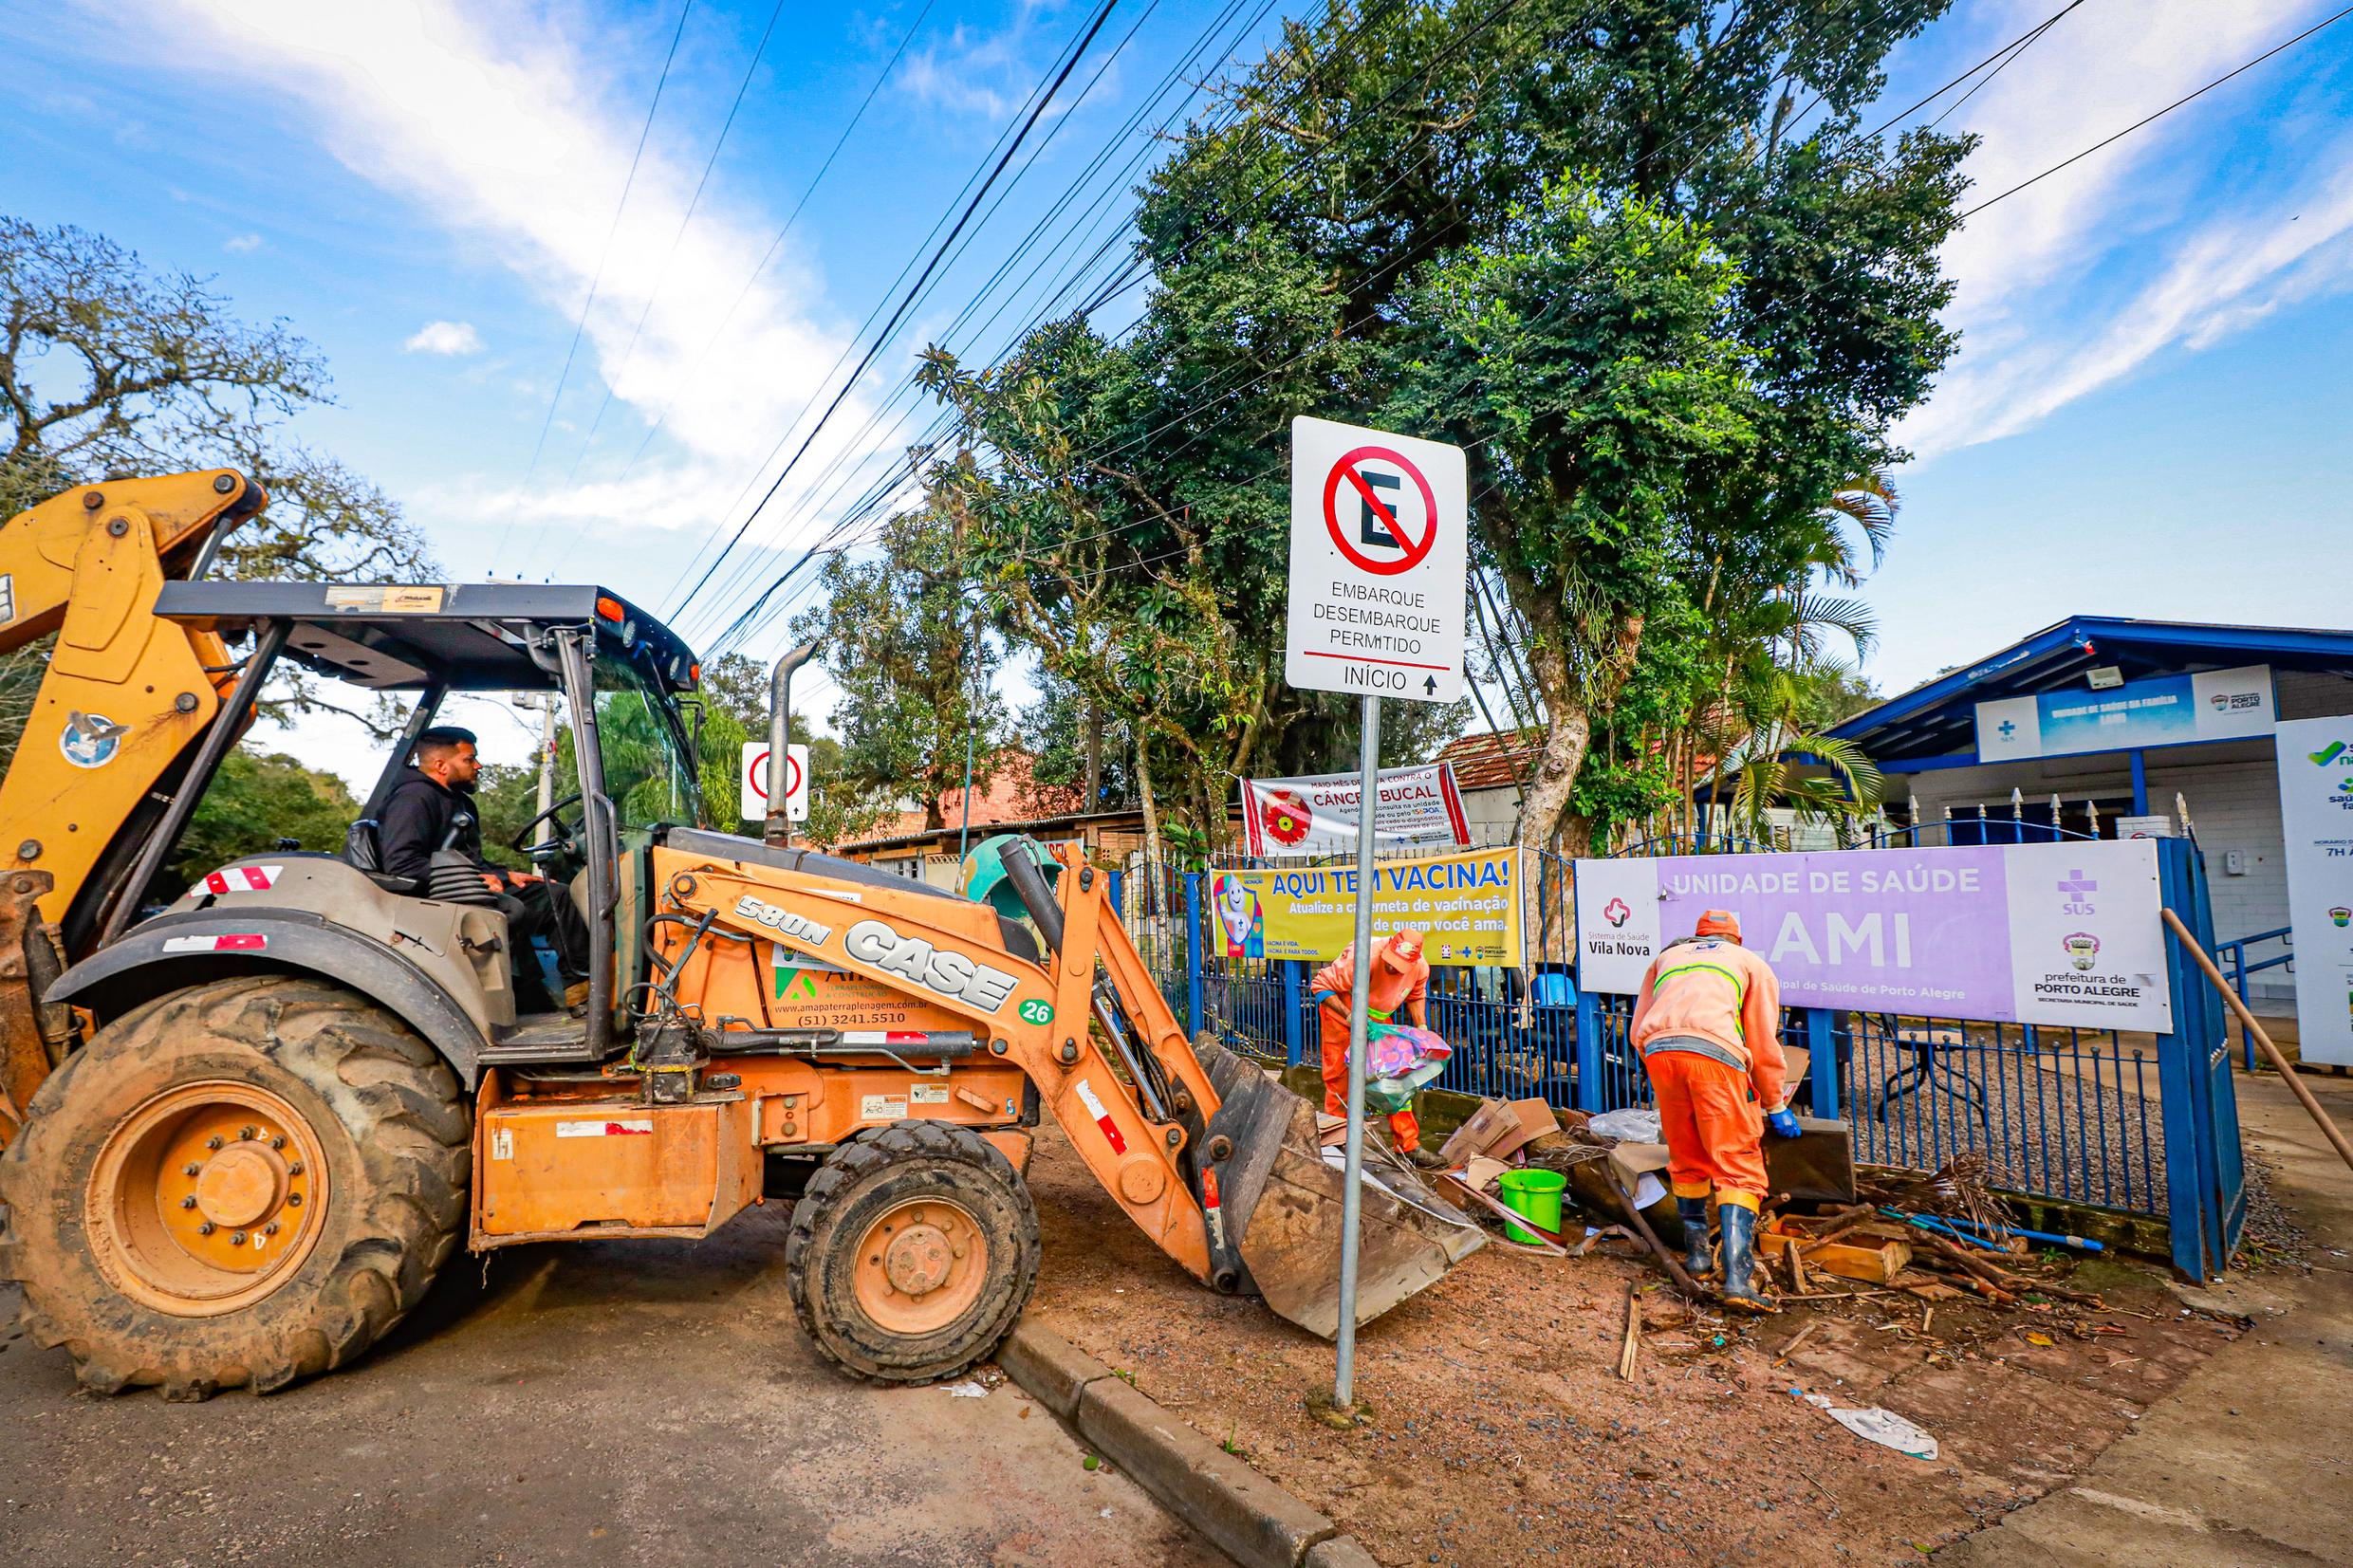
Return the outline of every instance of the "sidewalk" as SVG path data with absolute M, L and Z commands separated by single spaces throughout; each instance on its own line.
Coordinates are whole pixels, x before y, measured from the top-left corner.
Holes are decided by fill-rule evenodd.
M 2076 1481 L 1936 1556 L 1959 1568 L 2241 1568 L 2353 1562 L 2353 1534 L 2346 1529 L 2345 1496 L 2353 1467 L 2353 1178 L 2275 1075 L 2241 1075 L 2236 1079 L 2246 1145 L 2274 1167 L 2273 1196 L 2309 1234 L 2311 1275 L 2278 1269 L 2251 1278 L 2231 1275 L 2212 1293 L 2255 1319 L 2254 1331 L 2220 1350 Z M 2341 1126 L 2353 1127 L 2353 1082 L 2307 1074 L 2303 1079 Z

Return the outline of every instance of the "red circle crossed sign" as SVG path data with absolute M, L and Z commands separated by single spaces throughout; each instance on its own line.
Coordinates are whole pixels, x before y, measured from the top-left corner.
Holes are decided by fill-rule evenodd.
M 1363 446 L 1346 452 L 1334 463 L 1324 488 L 1323 508 L 1329 537 L 1342 555 L 1361 569 L 1378 575 L 1395 575 L 1411 569 L 1426 558 L 1435 543 L 1438 525 L 1437 508 L 1433 489 L 1418 468 L 1399 452 L 1381 446 Z M 1419 541 L 1408 540 L 1393 507 L 1382 502 L 1359 470 L 1362 463 L 1374 459 L 1399 468 L 1417 488 L 1424 504 L 1427 526 Z M 1403 548 L 1403 556 L 1385 562 L 1366 555 L 1352 544 L 1339 520 L 1338 494 L 1343 482 L 1350 486 Z
M 761 799 L 769 798 L 769 764 L 772 752 L 767 748 L 756 753 L 749 770 L 749 778 L 752 787 Z M 787 799 L 800 790 L 800 763 L 788 751 L 786 759 Z

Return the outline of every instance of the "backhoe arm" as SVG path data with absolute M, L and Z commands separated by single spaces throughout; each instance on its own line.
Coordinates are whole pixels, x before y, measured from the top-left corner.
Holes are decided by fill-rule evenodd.
M 214 718 L 231 679 L 222 639 L 157 618 L 152 610 L 165 580 L 188 575 L 213 538 L 267 505 L 263 489 L 233 470 L 108 482 L 63 493 L 0 525 L 0 652 L 15 651 L 52 632 L 57 639 L 0 793 L 0 873 L 30 868 L 50 873 L 53 886 L 40 900 L 44 917 L 65 923 L 69 950 L 84 946 L 91 934 L 88 913 L 106 890 L 88 885 L 122 832 Z
M 55 496 L 0 525 L 0 653 L 16 653 L 53 633 L 56 640 L 0 789 L 0 1147 L 10 1141 L 28 1102 L 64 1048 L 53 1018 L 46 1038 L 35 997 L 65 955 L 78 958 L 95 934 L 94 911 L 106 893 L 98 867 L 125 868 L 135 829 L 178 769 L 190 744 L 214 720 L 228 681 L 222 639 L 160 620 L 151 613 L 166 578 L 189 576 L 212 540 L 267 504 L 263 489 L 233 470 L 105 482 Z

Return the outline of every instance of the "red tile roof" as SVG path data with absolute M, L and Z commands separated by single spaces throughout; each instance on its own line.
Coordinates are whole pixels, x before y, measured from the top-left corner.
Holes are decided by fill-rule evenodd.
M 1513 787 L 1525 779 L 1542 749 L 1543 730 L 1531 727 L 1512 732 L 1488 732 L 1461 737 L 1442 748 L 1433 760 L 1452 765 L 1459 790 Z
M 973 790 L 971 822 L 973 827 L 1026 821 L 1071 814 L 1082 809 L 1080 790 L 1035 784 L 1031 778 L 1032 759 L 1023 752 L 1009 750 L 998 754 L 989 784 Z M 918 810 L 882 819 L 860 838 L 863 839 L 891 838 L 922 832 L 926 815 Z M 953 828 L 964 821 L 964 790 L 958 786 L 938 797 L 942 820 Z

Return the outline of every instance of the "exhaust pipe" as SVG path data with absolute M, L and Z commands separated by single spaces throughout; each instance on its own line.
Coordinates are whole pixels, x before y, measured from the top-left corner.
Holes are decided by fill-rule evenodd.
M 771 845 L 787 846 L 792 834 L 786 805 L 789 734 L 789 692 L 793 673 L 816 655 L 819 645 L 812 641 L 791 649 L 775 665 L 771 681 L 771 707 L 769 740 L 768 812 L 764 820 L 764 840 Z

